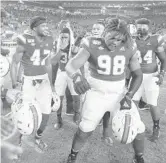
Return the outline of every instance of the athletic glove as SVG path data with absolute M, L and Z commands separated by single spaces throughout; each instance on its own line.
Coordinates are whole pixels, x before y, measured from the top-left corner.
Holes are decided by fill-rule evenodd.
M 81 94 L 83 94 L 90 89 L 90 86 L 87 80 L 86 81 L 86 77 L 85 79 L 81 74 L 77 73 L 73 76 L 74 90 L 75 88 L 76 93 L 80 95 Z
M 126 94 L 122 100 L 120 102 L 120 106 L 121 104 L 120 110 L 130 110 L 131 108 L 131 101 L 132 103 L 131 98 L 129 95 L 129 93 L 126 93 Z

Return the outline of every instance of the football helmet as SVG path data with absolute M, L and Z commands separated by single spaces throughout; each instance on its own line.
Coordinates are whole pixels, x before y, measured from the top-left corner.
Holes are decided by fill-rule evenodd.
M 7 57 L 0 55 L 0 77 L 3 77 L 7 75 L 9 71 L 10 67 L 10 63 L 8 59 L 7 58 Z
M 60 109 L 60 105 L 61 101 L 60 98 L 55 92 L 51 94 L 53 95 L 52 96 L 54 103 L 52 107 L 52 111 L 54 112 L 58 111 L 59 107 Z
M 8 89 L 6 95 L 6 101 L 10 104 L 12 104 L 15 100 L 16 99 L 18 98 L 19 95 L 20 97 L 21 91 L 17 89 Z
M 132 142 L 135 138 L 136 137 L 138 132 L 136 131 L 138 131 L 137 122 L 136 124 L 137 120 L 135 117 L 135 115 L 131 108 L 130 110 L 119 110 L 113 118 L 112 121 L 112 125 L 113 135 L 117 141 L 123 144 L 127 144 Z M 134 104 L 133 103 L 132 101 L 132 108 Z
M 19 94 L 17 98 L 13 103 L 11 107 L 11 108 L 13 115 L 13 119 L 17 127 L 17 128 L 21 134 L 26 135 L 36 134 L 36 132 L 38 129 L 41 123 L 42 119 L 42 114 L 41 112 L 38 104 L 37 101 L 33 100 L 34 101 L 23 101 L 22 94 Z

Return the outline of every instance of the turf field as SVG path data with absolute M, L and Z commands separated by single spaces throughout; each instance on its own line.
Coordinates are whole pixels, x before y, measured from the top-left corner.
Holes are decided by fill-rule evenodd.
M 72 121 L 72 117 L 67 115 L 63 114 L 64 124 L 63 128 L 57 131 L 52 127 L 56 121 L 56 113 L 52 113 L 49 122 L 48 126 L 44 134 L 44 141 L 48 143 L 48 150 L 44 154 L 40 154 L 36 152 L 31 148 L 23 144 L 24 152 L 19 160 L 13 162 L 18 163 L 65 163 L 65 162 L 70 151 L 73 136 L 76 131 L 77 127 Z M 78 160 L 77 163 L 132 163 L 133 151 L 131 145 L 121 145 L 116 142 L 115 141 L 112 147 L 108 146 L 102 142 L 101 138 L 102 134 L 102 127 L 98 126 L 92 137 L 87 142 L 82 151 L 78 156 Z M 148 140 L 149 135 L 151 135 L 152 131 L 152 122 L 150 114 L 148 110 L 140 112 L 142 118 L 146 125 L 146 129 L 145 152 L 145 163 L 166 163 L 166 114 L 164 114 L 166 103 L 166 79 L 164 83 L 161 87 L 159 102 L 159 107 L 157 108 L 161 110 L 161 120 L 160 124 L 161 128 L 161 134 L 160 138 L 157 143 L 153 143 Z M 17 136 L 11 141 L 17 142 Z M 111 135 L 111 129 L 110 132 Z M 65 106 L 64 109 L 65 111 Z

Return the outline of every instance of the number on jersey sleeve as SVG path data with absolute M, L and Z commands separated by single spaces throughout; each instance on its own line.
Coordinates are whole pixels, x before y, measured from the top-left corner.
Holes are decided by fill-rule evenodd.
M 98 65 L 100 69 L 97 70 L 99 74 L 108 75 L 112 74 L 111 73 L 111 71 L 113 75 L 120 75 L 124 73 L 125 65 L 125 57 L 123 56 L 116 56 L 113 58 L 109 57 L 111 56 L 106 55 L 102 55 L 98 57 Z

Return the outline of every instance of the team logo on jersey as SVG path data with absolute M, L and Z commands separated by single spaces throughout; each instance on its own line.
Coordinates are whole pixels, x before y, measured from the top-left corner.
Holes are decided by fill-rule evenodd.
M 129 106 L 126 101 L 124 104 L 124 107 L 129 107 Z
M 149 43 L 148 41 L 147 45 L 151 45 L 150 41 Z
M 126 48 L 122 47 L 121 46 L 120 51 L 125 51 L 125 49 Z
M 101 45 L 101 41 L 95 40 L 93 40 L 93 44 L 96 45 Z
M 30 43 L 34 43 L 36 41 L 33 39 L 27 39 L 27 42 Z

